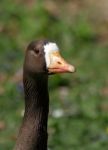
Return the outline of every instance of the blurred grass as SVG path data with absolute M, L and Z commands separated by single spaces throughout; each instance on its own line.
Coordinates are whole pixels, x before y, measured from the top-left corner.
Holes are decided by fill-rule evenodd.
M 52 40 L 57 42 L 60 48 L 62 55 L 70 62 L 76 66 L 77 70 L 76 74 L 70 74 L 51 76 L 49 80 L 50 98 L 51 99 L 50 104 L 49 127 L 49 148 L 52 150 L 73 150 L 71 149 L 80 150 L 108 150 L 108 100 L 108 70 L 107 72 L 108 65 L 108 57 L 107 53 L 108 45 L 99 41 L 95 29 L 96 27 L 91 23 L 86 14 L 82 11 L 73 21 L 67 19 L 66 14 L 62 16 L 58 16 L 53 14 L 44 7 L 42 2 L 38 2 L 30 7 L 28 6 L 26 1 L 21 2 L 10 0 L 5 0 L 0 2 L 0 17 L 1 15 L 0 24 L 0 96 L 0 150 L 11 150 L 14 146 L 16 137 L 20 124 L 24 107 L 23 100 L 22 87 L 21 82 L 15 82 L 13 79 L 17 71 L 22 68 L 24 56 L 24 51 L 27 45 L 31 40 L 45 37 Z

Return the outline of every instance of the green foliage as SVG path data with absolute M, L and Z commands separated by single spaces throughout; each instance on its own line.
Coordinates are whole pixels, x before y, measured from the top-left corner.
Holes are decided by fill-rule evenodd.
M 0 6 L 0 17 L 1 15 L 0 24 L 0 75 L 2 74 L 7 77 L 5 81 L 1 83 L 0 88 L 0 150 L 10 150 L 13 148 L 15 141 L 15 136 L 20 124 L 21 120 L 21 115 L 23 108 L 23 101 L 22 90 L 19 83 L 13 83 L 12 79 L 11 79 L 13 75 L 18 69 L 22 67 L 24 55 L 22 51 L 26 47 L 28 42 L 35 39 L 42 38 L 47 38 L 57 42 L 60 47 L 62 55 L 70 62 L 76 66 L 77 70 L 76 74 L 71 74 L 50 76 L 49 86 L 50 92 L 50 106 L 49 127 L 49 148 L 52 150 L 75 150 L 108 150 L 108 104 L 107 100 L 108 96 L 108 78 L 107 74 L 108 62 L 107 63 L 108 57 L 107 52 L 108 46 L 97 42 L 95 33 L 94 28 L 83 12 L 74 22 L 68 21 L 63 16 L 59 17 L 54 15 L 44 8 L 42 2 L 38 2 L 38 4 L 34 4 L 31 9 L 23 1 L 21 4 L 10 0 L 2 0 Z M 62 112 L 60 116 L 56 116 L 54 112 L 58 110 Z M 1 125 L 3 121 L 4 125 L 5 126 Z

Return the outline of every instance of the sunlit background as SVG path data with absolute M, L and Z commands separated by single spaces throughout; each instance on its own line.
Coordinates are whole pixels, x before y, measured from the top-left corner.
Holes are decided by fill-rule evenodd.
M 24 111 L 22 76 L 22 70 L 24 55 L 24 53 L 29 42 L 35 39 L 46 38 L 56 42 L 59 46 L 62 54 L 69 63 L 76 65 L 77 71 L 75 74 L 68 74 L 51 76 L 49 80 L 50 104 L 50 109 L 48 127 L 49 139 L 48 144 L 49 150 L 108 150 L 108 0 L 66 0 L 0 0 L 0 150 L 11 150 L 15 144 L 16 139 L 23 115 Z

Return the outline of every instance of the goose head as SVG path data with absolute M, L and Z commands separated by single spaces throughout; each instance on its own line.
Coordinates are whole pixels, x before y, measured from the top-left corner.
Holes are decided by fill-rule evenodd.
M 34 41 L 29 44 L 26 52 L 25 59 L 24 67 L 24 71 L 29 73 L 32 74 L 53 74 L 57 73 L 74 72 L 75 70 L 75 69 L 73 65 L 71 65 L 64 60 L 60 54 L 59 48 L 56 43 L 48 41 L 49 40 L 40 40 L 38 41 Z

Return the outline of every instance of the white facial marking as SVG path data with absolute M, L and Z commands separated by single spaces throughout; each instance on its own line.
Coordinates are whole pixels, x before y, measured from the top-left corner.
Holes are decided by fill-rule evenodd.
M 55 51 L 59 51 L 59 49 L 56 43 L 49 42 L 48 44 L 44 45 L 45 58 L 46 62 L 46 64 L 47 68 L 50 64 L 50 60 L 51 62 L 50 58 L 50 54 Z

